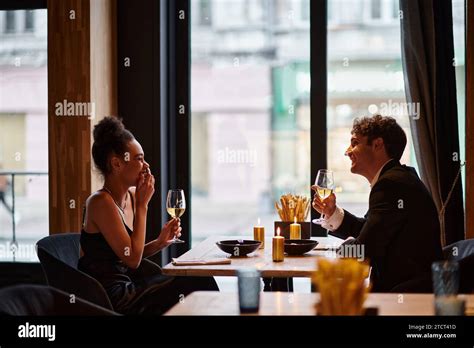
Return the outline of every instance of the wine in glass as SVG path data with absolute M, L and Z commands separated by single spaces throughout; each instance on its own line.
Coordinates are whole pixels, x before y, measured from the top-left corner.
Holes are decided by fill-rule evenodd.
M 318 170 L 318 173 L 315 182 L 316 190 L 316 194 L 318 194 L 319 198 L 323 201 L 331 195 L 334 189 L 334 182 L 333 171 L 325 169 Z M 321 224 L 325 221 L 324 218 L 324 214 L 321 214 L 321 217 L 318 219 L 313 219 L 313 223 L 317 224 Z
M 185 196 L 183 190 L 177 189 L 169 189 L 167 196 L 166 206 L 168 214 L 173 218 L 177 218 L 181 217 L 184 213 L 186 208 Z M 184 243 L 184 241 L 180 239 L 175 236 L 172 243 Z

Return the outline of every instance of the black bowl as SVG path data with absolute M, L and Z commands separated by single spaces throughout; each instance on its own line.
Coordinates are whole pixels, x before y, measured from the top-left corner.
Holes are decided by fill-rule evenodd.
M 224 240 L 215 243 L 220 249 L 226 253 L 230 254 L 237 257 L 242 256 L 246 256 L 246 255 L 255 251 L 260 247 L 261 242 L 254 240 Z
M 288 255 L 302 255 L 310 251 L 316 247 L 318 243 L 317 241 L 309 239 L 285 239 L 284 250 Z

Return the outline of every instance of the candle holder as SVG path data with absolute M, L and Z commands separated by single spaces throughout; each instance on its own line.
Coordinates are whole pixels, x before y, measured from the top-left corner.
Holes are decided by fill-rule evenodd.
M 290 226 L 293 222 L 274 221 L 274 235 L 276 235 L 276 232 L 279 227 L 281 231 L 281 236 L 282 236 L 286 239 L 290 239 Z M 301 226 L 301 239 L 310 239 L 311 237 L 311 222 L 298 222 Z

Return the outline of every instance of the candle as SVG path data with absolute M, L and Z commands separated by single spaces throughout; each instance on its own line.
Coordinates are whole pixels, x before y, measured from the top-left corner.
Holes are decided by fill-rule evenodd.
M 265 232 L 264 227 L 260 225 L 260 218 L 258 218 L 258 225 L 256 226 L 254 226 L 254 240 L 261 241 L 261 245 L 260 245 L 259 249 L 263 249 L 264 248 L 265 238 Z
M 284 237 L 280 235 L 280 229 L 278 226 L 277 231 L 277 235 L 273 237 L 272 244 L 273 248 L 272 249 L 272 253 L 273 261 L 275 262 L 279 262 L 284 260 L 284 243 L 285 239 Z
M 293 222 L 290 226 L 290 239 L 301 239 L 301 226 L 300 224 L 296 222 L 296 216 L 294 219 L 294 224 Z

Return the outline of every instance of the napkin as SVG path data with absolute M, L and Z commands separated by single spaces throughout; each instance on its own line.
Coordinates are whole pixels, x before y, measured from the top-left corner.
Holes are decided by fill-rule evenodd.
M 348 238 L 344 240 L 341 244 L 335 245 L 325 245 L 321 243 L 316 246 L 313 250 L 318 251 L 337 251 L 344 245 L 350 245 L 354 243 L 355 242 L 355 238 L 353 237 L 348 237 Z
M 204 259 L 185 260 L 181 260 L 173 258 L 172 260 L 172 264 L 176 266 L 182 266 L 203 265 L 213 265 L 230 264 L 232 260 L 228 259 L 225 259 L 221 258 L 202 260 Z

